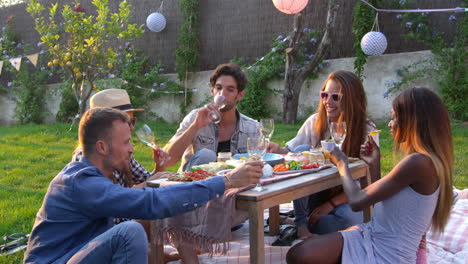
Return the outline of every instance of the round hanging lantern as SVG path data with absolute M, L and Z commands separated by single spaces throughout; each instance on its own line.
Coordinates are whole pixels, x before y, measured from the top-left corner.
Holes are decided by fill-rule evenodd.
M 385 36 L 383 33 L 376 31 L 371 31 L 364 35 L 364 36 L 361 41 L 361 48 L 363 52 L 367 55 L 379 55 L 383 54 L 386 49 L 387 45 L 387 41 Z
M 165 28 L 166 24 L 166 18 L 160 13 L 156 12 L 151 14 L 147 17 L 146 24 L 149 29 L 154 32 L 160 32 Z
M 294 14 L 298 13 L 304 9 L 307 5 L 308 4 L 308 0 L 272 0 L 275 7 L 280 11 L 287 14 Z

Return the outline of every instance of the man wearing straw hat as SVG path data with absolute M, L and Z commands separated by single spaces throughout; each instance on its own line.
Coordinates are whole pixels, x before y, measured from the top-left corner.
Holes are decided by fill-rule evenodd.
M 155 175 L 156 173 L 164 170 L 163 163 L 162 161 L 168 158 L 168 153 L 163 150 L 158 148 L 153 150 L 153 158 L 155 162 L 155 169 L 151 172 L 145 170 L 132 156 L 130 162 L 129 167 L 122 171 L 115 170 L 113 173 L 114 180 L 121 185 L 127 187 L 143 187 L 143 183 L 154 175 L 156 176 L 152 178 L 160 178 L 162 174 Z M 117 109 L 125 112 L 128 116 L 130 120 L 130 129 L 134 130 L 137 119 L 134 115 L 134 112 L 144 111 L 144 109 L 134 109 L 131 103 L 127 91 L 123 89 L 106 89 L 93 95 L 90 100 L 90 109 L 98 107 L 107 107 Z M 81 147 L 76 150 L 72 160 L 77 162 L 82 156 L 82 152 Z

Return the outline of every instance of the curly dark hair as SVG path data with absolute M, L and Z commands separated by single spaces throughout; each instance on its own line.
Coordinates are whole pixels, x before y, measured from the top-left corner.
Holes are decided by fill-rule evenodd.
M 234 63 L 225 63 L 227 64 L 222 64 L 217 66 L 217 67 L 213 73 L 210 77 L 210 83 L 212 87 L 214 87 L 218 78 L 224 75 L 231 76 L 236 80 L 238 92 L 240 92 L 244 90 L 248 82 L 247 77 L 246 75 L 238 65 Z

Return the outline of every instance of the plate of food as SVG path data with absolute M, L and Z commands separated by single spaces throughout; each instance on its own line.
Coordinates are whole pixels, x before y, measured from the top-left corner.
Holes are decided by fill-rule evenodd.
M 263 160 L 273 167 L 275 165 L 283 162 L 284 158 L 282 155 L 274 153 L 266 153 Z M 250 159 L 249 154 L 247 153 L 239 153 L 241 154 L 236 154 L 232 156 L 233 159 L 238 160 L 242 160 L 249 161 Z
M 296 172 L 306 173 L 315 172 L 320 170 L 320 165 L 317 163 L 304 163 L 293 160 L 288 162 L 278 164 L 273 167 L 273 174 L 277 175 L 281 175 L 288 174 Z
M 191 171 L 195 171 L 200 169 L 206 171 L 207 171 L 213 174 L 218 174 L 216 173 L 222 170 L 232 169 L 236 167 L 235 166 L 228 164 L 224 162 L 211 162 L 207 164 L 198 165 L 194 166 L 189 170 Z
M 169 182 L 170 181 L 180 181 L 184 182 L 197 181 L 203 180 L 211 177 L 216 176 L 216 175 L 212 173 L 205 170 L 199 169 L 196 170 L 194 170 L 180 173 L 176 173 L 173 175 L 168 177 Z

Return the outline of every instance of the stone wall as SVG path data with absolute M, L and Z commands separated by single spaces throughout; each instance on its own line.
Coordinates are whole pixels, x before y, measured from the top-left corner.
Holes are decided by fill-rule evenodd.
M 378 120 L 383 120 L 388 119 L 391 105 L 392 97 L 384 99 L 383 94 L 387 90 L 386 82 L 391 81 L 396 81 L 402 78 L 397 75 L 397 70 L 405 66 L 424 59 L 428 59 L 431 55 L 431 51 L 419 51 L 417 52 L 403 53 L 369 57 L 364 73 L 366 77 L 364 84 L 368 100 L 368 113 L 371 119 Z M 354 58 L 345 58 L 330 60 L 329 66 L 323 69 L 319 76 L 316 80 L 309 80 L 305 82 L 301 92 L 299 103 L 298 118 L 304 119 L 313 112 L 316 107 L 319 100 L 318 94 L 323 82 L 329 73 L 338 70 L 344 70 L 353 71 L 353 64 Z M 149 103 L 150 111 L 154 112 L 155 116 L 160 117 L 171 123 L 178 123 L 183 117 L 180 112 L 179 106 L 184 100 L 183 96 L 166 95 Z M 192 100 L 193 101 L 189 109 L 195 108 L 207 99 L 210 91 L 208 81 L 212 71 L 204 71 L 192 74 L 187 86 L 197 90 L 193 95 Z M 10 96 L 0 96 L 0 124 L 5 125 L 15 124 L 16 120 L 13 115 L 15 105 Z M 46 95 L 47 99 L 47 103 L 46 107 L 49 114 L 45 122 L 53 122 L 60 100 L 60 95 L 56 92 L 55 85 L 50 85 Z M 280 80 L 269 82 L 269 87 L 280 92 L 268 99 L 276 111 L 275 116 L 276 119 L 281 119 L 282 105 L 282 99 L 281 90 L 283 89 L 284 81 Z M 436 89 L 436 84 L 431 80 L 420 80 L 412 86 L 425 86 L 429 88 Z

